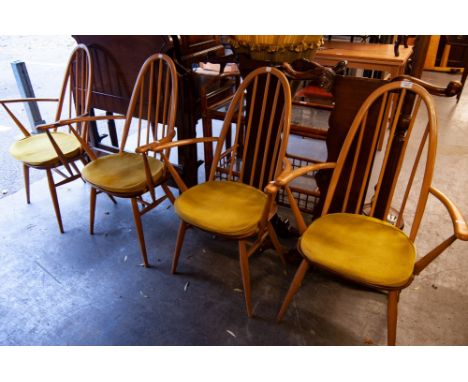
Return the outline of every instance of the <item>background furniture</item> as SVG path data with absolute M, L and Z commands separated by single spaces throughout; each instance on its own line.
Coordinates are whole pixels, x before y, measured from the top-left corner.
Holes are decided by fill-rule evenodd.
M 326 66 L 334 66 L 338 61 L 347 60 L 349 68 L 377 70 L 388 73 L 391 78 L 405 73 L 405 68 L 412 53 L 412 47 L 407 48 L 403 47 L 399 47 L 399 56 L 395 56 L 394 52 L 394 48 L 392 44 L 358 43 L 335 41 L 326 41 L 324 45 L 317 51 L 314 60 L 320 64 Z
M 111 113 L 125 114 L 127 109 L 133 87 L 139 71 L 146 58 L 157 52 L 164 53 L 170 56 L 175 63 L 178 72 L 179 84 L 179 98 L 176 122 L 177 139 L 187 139 L 196 137 L 195 127 L 197 122 L 201 117 L 200 88 L 205 80 L 212 80 L 204 76 L 196 75 L 191 67 L 201 62 L 217 62 L 223 65 L 232 61 L 232 57 L 227 55 L 220 36 L 210 35 L 168 35 L 134 36 L 74 35 L 75 40 L 88 46 L 93 54 L 96 77 L 91 107 Z M 193 185 L 197 183 L 197 168 L 199 164 L 195 147 L 180 147 L 178 151 L 179 170 L 187 184 Z M 112 145 L 106 145 L 101 142 L 103 137 L 99 134 L 96 126 L 91 126 L 94 133 L 91 137 L 93 147 L 106 152 L 118 152 L 118 144 L 114 126 L 111 121 L 109 126 Z
M 336 75 L 344 73 L 346 66 L 346 61 L 342 61 L 330 69 L 311 61 L 301 59 L 293 62 L 283 64 L 283 69 L 290 82 L 292 89 L 296 89 L 292 104 L 291 134 L 302 138 L 306 138 L 300 146 L 307 146 L 307 149 L 302 148 L 300 153 L 290 150 L 286 154 L 293 168 L 299 167 L 322 162 L 326 157 L 325 145 L 318 142 L 326 140 L 328 133 L 328 123 L 324 121 L 334 108 L 335 100 L 332 91 Z M 303 212 L 312 213 L 320 196 L 320 191 L 317 186 L 313 175 L 308 174 L 295 180 L 290 186 L 291 192 L 295 197 L 299 207 Z M 287 196 L 283 189 L 278 192 L 278 203 L 289 205 Z
M 459 49 L 461 54 L 461 58 L 460 62 L 463 68 L 463 71 L 461 79 L 462 88 L 460 92 L 457 96 L 457 103 L 461 96 L 466 79 L 468 75 L 468 36 L 447 36 L 447 39 L 451 47 Z

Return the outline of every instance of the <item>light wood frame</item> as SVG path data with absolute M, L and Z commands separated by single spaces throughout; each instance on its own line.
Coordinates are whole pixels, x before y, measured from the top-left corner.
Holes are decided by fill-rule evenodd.
M 55 122 L 36 126 L 37 130 L 46 133 L 57 155 L 57 161 L 47 165 L 41 166 L 22 162 L 27 204 L 30 204 L 30 188 L 29 171 L 30 167 L 46 171 L 49 188 L 60 232 L 64 232 L 61 214 L 57 195 L 56 188 L 81 177 L 80 171 L 75 163 L 78 159 L 85 164 L 87 159 L 84 148 L 73 158 L 65 156 L 51 133 L 62 127 L 69 127 L 69 133 L 73 133 L 82 144 L 87 141 L 88 129 L 87 122 L 81 119 L 89 114 L 93 80 L 93 68 L 90 54 L 87 47 L 82 44 L 78 44 L 71 54 L 64 77 L 59 98 L 31 98 L 9 99 L 0 100 L 0 103 L 16 125 L 26 138 L 31 136 L 30 132 L 8 106 L 12 104 L 26 102 L 57 102 L 57 108 L 55 116 Z M 53 171 L 65 179 L 58 182 L 54 182 Z M 63 170 L 58 168 L 63 166 Z
M 125 119 L 119 152 L 124 154 L 130 132 L 135 130 L 131 127 L 136 125 L 137 146 L 135 152 L 142 156 L 144 162 L 146 181 L 145 190 L 127 193 L 111 192 L 87 181 L 91 185 L 90 198 L 90 234 L 94 234 L 94 228 L 96 204 L 96 198 L 99 193 L 105 193 L 113 197 L 131 199 L 132 209 L 144 267 L 150 267 L 148 259 L 141 217 L 156 207 L 168 198 L 173 203 L 175 199 L 167 184 L 168 177 L 167 168 L 163 167 L 163 175 L 157 182 L 153 182 L 148 159 L 149 154 L 156 158 L 157 153 L 152 150 L 153 145 L 163 144 L 171 142 L 175 135 L 175 122 L 177 109 L 178 89 L 178 79 L 175 64 L 169 56 L 161 53 L 156 53 L 148 58 L 141 68 L 134 87 L 126 116 L 102 116 L 84 117 L 82 121 L 94 121 L 114 119 Z M 92 162 L 98 159 L 88 144 L 84 147 Z M 159 185 L 165 194 L 158 198 L 155 191 Z M 160 154 L 165 157 L 169 157 L 171 149 L 166 149 Z M 149 199 L 143 199 L 144 194 L 149 194 Z M 144 128 L 146 124 L 146 134 Z
M 280 175 L 275 182 L 268 186 L 269 192 L 275 193 L 281 187 L 285 188 L 290 196 L 290 202 L 301 235 L 306 231 L 307 226 L 290 192 L 288 184 L 297 177 L 312 171 L 328 169 L 334 170 L 322 212 L 322 216 L 327 214 L 345 163 L 350 160 L 352 161 L 351 173 L 348 182 L 350 186 L 355 171 L 360 146 L 369 109 L 376 101 L 381 100 L 378 125 L 374 132 L 365 178 L 369 177 L 380 131 L 388 124 L 383 118 L 391 108 L 394 112 L 391 121 L 390 135 L 383 158 L 382 168 L 375 189 L 375 194 L 370 207 L 370 216 L 373 216 L 378 199 L 384 171 L 394 139 L 395 131 L 399 118 L 408 118 L 408 129 L 404 137 L 403 147 L 396 168 L 396 172 L 391 184 L 390 196 L 387 201 L 384 216 L 388 215 L 410 138 L 414 130 L 414 122 L 422 103 L 427 110 L 428 122 L 422 133 L 419 145 L 400 206 L 399 215 L 395 224 L 396 228 L 401 225 L 409 194 L 414 184 L 418 168 L 423 169 L 423 174 L 415 211 L 409 233 L 409 240 L 414 242 L 419 229 L 429 195 L 435 196 L 447 208 L 453 224 L 453 234 L 415 262 L 413 273 L 405 285 L 398 287 L 390 287 L 383 285 L 366 285 L 388 292 L 387 327 L 389 345 L 394 345 L 396 341 L 397 313 L 398 298 L 400 291 L 410 285 L 415 275 L 417 275 L 457 239 L 468 241 L 468 226 L 460 212 L 446 196 L 431 185 L 436 155 L 437 135 L 437 119 L 433 102 L 428 92 L 421 86 L 408 80 L 394 82 L 384 85 L 373 92 L 362 105 L 354 120 L 336 163 L 326 163 L 304 167 L 293 171 L 288 169 Z M 293 297 L 300 286 L 307 271 L 312 263 L 305 256 L 294 277 L 277 317 L 278 321 L 282 320 Z M 410 97 L 412 95 L 413 106 L 411 115 L 402 116 L 400 112 L 406 96 Z M 367 185 L 363 182 L 354 213 L 361 213 Z M 348 154 L 352 145 L 356 145 L 356 154 L 349 159 Z M 343 213 L 347 209 L 349 186 L 343 204 Z M 391 99 L 396 100 L 396 107 L 389 105 Z M 361 280 L 350 280 L 363 284 Z M 334 270 L 326 269 L 335 274 Z M 426 154 L 423 160 L 424 149 Z M 340 274 L 341 277 L 350 277 Z
M 208 181 L 221 181 L 216 178 L 221 174 L 229 181 L 240 181 L 263 191 L 264 185 L 273 180 L 281 172 L 289 135 L 291 112 L 291 96 L 288 80 L 280 70 L 269 67 L 262 67 L 251 72 L 244 80 L 236 92 L 228 110 L 219 137 L 206 137 L 177 141 L 167 144 L 152 144 L 149 148 L 161 153 L 169 171 L 183 194 L 188 188 L 169 160 L 168 156 L 163 153 L 167 149 L 196 143 L 215 142 L 216 147 Z M 284 265 L 283 249 L 278 239 L 270 220 L 276 214 L 275 192 L 269 194 L 260 220 L 254 230 L 238 236 L 229 236 L 216 232 L 211 232 L 227 239 L 238 241 L 240 266 L 242 277 L 247 315 L 252 318 L 250 275 L 248 260 L 261 246 L 268 236 Z M 175 274 L 185 234 L 187 228 L 192 227 L 181 219 L 173 260 L 172 270 Z M 233 143 L 229 148 L 225 147 L 226 138 L 231 129 L 231 122 L 237 127 Z M 259 125 L 253 126 L 254 114 L 259 118 Z M 248 166 L 253 163 L 261 163 L 260 167 L 252 167 L 250 172 Z M 248 102 L 244 102 L 246 95 L 251 97 Z M 262 146 L 262 134 L 266 136 Z M 220 165 L 223 160 L 227 167 Z M 268 163 L 267 157 L 273 159 Z M 254 104 L 258 107 L 248 107 Z M 254 150 L 249 152 L 248 147 Z M 252 243 L 249 239 L 255 239 Z

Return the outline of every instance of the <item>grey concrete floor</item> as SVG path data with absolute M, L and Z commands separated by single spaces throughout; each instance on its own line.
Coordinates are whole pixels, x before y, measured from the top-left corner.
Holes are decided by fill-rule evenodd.
M 315 269 L 309 273 L 282 323 L 278 325 L 274 319 L 296 268 L 293 264 L 284 269 L 272 250 L 251 257 L 252 296 L 255 318 L 247 319 L 245 312 L 236 244 L 196 230 L 187 232 L 177 275 L 169 274 L 178 223 L 172 207 L 167 201 L 143 218 L 151 269 L 142 268 L 130 203 L 121 199 L 116 207 L 105 196 L 98 199 L 95 236 L 88 235 L 89 188 L 79 180 L 58 190 L 66 234 L 59 234 L 46 182 L 40 174 L 32 187 L 32 204 L 26 205 L 22 181 L 14 180 L 19 186 L 1 185 L 10 190 L 0 202 L 0 344 L 5 345 L 362 345 L 386 343 L 386 296 L 336 279 Z M 456 242 L 402 293 L 400 300 L 397 342 L 402 345 L 468 345 L 468 262 L 466 243 Z M 436 99 L 440 123 L 438 156 L 434 184 L 452 198 L 464 215 L 468 216 L 467 176 L 468 160 L 468 94 L 466 90 L 459 104 L 453 99 Z M 451 223 L 443 209 L 432 200 L 417 243 L 422 253 L 450 232 Z M 425 73 L 424 78 L 440 84 L 459 77 L 441 73 Z M 283 240 L 286 247 L 294 247 L 294 240 Z M 19 164 L 13 162 L 19 172 Z M 298 147 L 305 142 L 296 142 Z

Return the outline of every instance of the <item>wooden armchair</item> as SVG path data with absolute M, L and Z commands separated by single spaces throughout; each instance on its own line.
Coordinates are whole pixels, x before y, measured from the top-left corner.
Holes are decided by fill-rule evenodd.
M 56 188 L 81 177 L 80 172 L 75 162 L 79 160 L 86 164 L 86 155 L 82 145 L 87 141 L 88 129 L 87 123 L 79 118 L 88 115 L 93 79 L 93 74 L 90 54 L 86 46 L 79 44 L 73 51 L 68 62 L 59 98 L 35 98 L 0 100 L 0 103 L 23 134 L 23 138 L 13 144 L 10 148 L 10 152 L 13 157 L 23 163 L 24 178 L 27 204 L 30 204 L 30 192 L 29 171 L 30 167 L 46 171 L 49 187 L 60 232 L 64 232 L 62 220 L 58 201 Z M 45 132 L 44 134 L 31 135 L 18 116 L 13 113 L 9 105 L 16 103 L 33 102 L 57 102 L 57 108 L 54 123 L 37 126 L 37 130 Z M 53 171 L 64 178 L 58 182 L 54 182 Z M 61 131 L 68 128 L 68 132 Z
M 284 173 L 266 189 L 273 194 L 281 187 L 289 189 L 288 184 L 296 177 L 314 170 L 333 171 L 320 217 L 307 227 L 292 196 L 290 200 L 301 234 L 297 247 L 303 259 L 278 314 L 278 321 L 283 318 L 294 295 L 300 286 L 309 267 L 313 264 L 334 274 L 360 284 L 386 291 L 388 295 L 388 345 L 394 345 L 396 340 L 398 298 L 401 290 L 409 286 L 414 278 L 457 239 L 468 240 L 468 226 L 459 211 L 445 195 L 431 185 L 435 162 L 437 141 L 437 119 L 432 98 L 423 87 L 413 82 L 407 80 L 392 82 L 377 88 L 364 102 L 353 121 L 336 161 L 306 167 Z M 422 220 L 429 195 L 435 196 L 447 209 L 453 223 L 453 234 L 424 256 L 418 257 L 414 243 Z M 379 133 L 386 125 L 385 116 L 392 111 L 390 134 L 385 150 L 380 157 L 376 157 Z M 378 110 L 375 128 L 366 140 L 366 122 L 372 107 Z M 388 216 L 392 203 L 398 205 L 398 215 L 393 224 L 382 218 Z M 395 136 L 401 144 L 397 161 L 393 164 L 389 158 L 396 143 Z M 411 224 L 405 224 L 405 230 L 400 229 L 404 214 L 412 215 Z M 403 118 L 407 128 L 402 136 L 397 128 Z M 331 205 L 337 197 L 341 208 L 332 212 Z M 369 211 L 363 211 L 366 200 L 370 203 Z M 355 178 L 359 168 L 364 180 Z M 353 188 L 358 189 L 355 194 L 350 193 Z M 407 149 L 415 146 L 415 152 Z M 393 108 L 391 102 L 397 102 Z
M 174 142 L 162 145 L 154 144 L 147 147 L 161 153 L 169 148 L 198 143 L 215 142 L 216 148 L 208 181 L 190 188 L 186 186 L 166 155 L 162 155 L 168 169 L 182 192 L 175 202 L 175 211 L 181 220 L 173 259 L 172 272 L 176 272 L 178 262 L 186 230 L 191 226 L 238 242 L 240 263 L 247 312 L 248 316 L 252 317 L 251 291 L 248 258 L 260 248 L 263 241 L 269 236 L 278 254 L 282 258 L 282 248 L 270 221 L 276 211 L 275 194 L 267 195 L 263 190 L 266 184 L 275 178 L 280 172 L 288 141 L 291 106 L 291 96 L 288 82 L 285 76 L 277 68 L 263 67 L 255 70 L 246 77 L 238 89 L 229 108 L 219 137 L 206 137 Z M 236 129 L 231 147 L 226 147 L 227 136 L 231 133 L 231 125 L 235 122 Z M 245 124 L 241 124 L 241 118 L 245 120 Z
M 177 75 L 175 66 L 171 58 L 163 54 L 154 54 L 145 61 L 138 75 L 133 91 L 126 116 L 107 116 L 87 117 L 86 121 L 117 119 L 125 120 L 118 153 L 104 156 L 98 158 L 88 145 L 86 149 L 92 161 L 82 169 L 83 179 L 91 185 L 90 200 L 90 233 L 94 234 L 94 223 L 96 200 L 97 194 L 103 192 L 116 197 L 131 199 L 133 213 L 138 235 L 141 252 L 145 268 L 149 265 L 141 220 L 141 216 L 154 208 L 168 197 L 173 203 L 174 197 L 166 184 L 167 176 L 167 170 L 162 160 L 156 159 L 156 154 L 152 155 L 147 147 L 155 142 L 162 143 L 170 142 L 175 135 L 174 127 L 177 104 Z M 164 192 L 163 196 L 157 198 L 155 190 L 156 186 L 161 186 Z M 136 152 L 129 152 L 129 146 L 136 147 Z M 162 155 L 169 156 L 169 150 L 165 150 Z M 143 196 L 149 193 L 149 197 L 145 200 Z

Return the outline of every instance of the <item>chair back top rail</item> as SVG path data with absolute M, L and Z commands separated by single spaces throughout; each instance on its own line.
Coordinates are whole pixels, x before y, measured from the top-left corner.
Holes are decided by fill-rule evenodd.
M 123 130 L 120 148 L 120 153 L 125 150 L 130 132 L 136 133 L 136 146 L 139 147 L 166 138 L 172 139 L 175 134 L 174 126 L 175 124 L 178 91 L 177 76 L 175 65 L 170 57 L 161 53 L 156 53 L 148 58 L 143 65 L 139 73 L 134 87 L 129 105 Z

